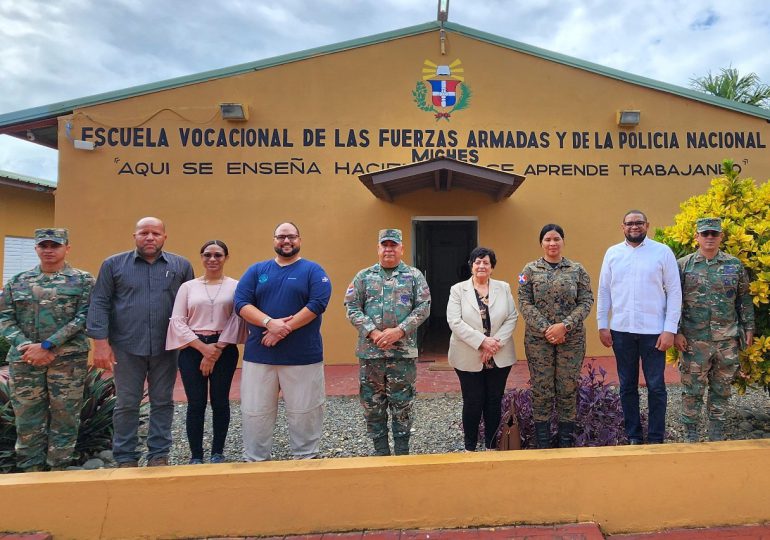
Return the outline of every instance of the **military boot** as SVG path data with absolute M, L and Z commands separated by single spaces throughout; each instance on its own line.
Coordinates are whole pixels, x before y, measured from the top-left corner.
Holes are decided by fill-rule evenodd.
M 724 422 L 717 420 L 710 420 L 708 427 L 708 435 L 709 441 L 724 441 Z
M 698 425 L 693 423 L 684 424 L 685 428 L 685 442 L 690 443 L 694 443 L 699 442 Z
M 409 436 L 402 436 L 394 437 L 394 455 L 409 455 Z
M 550 424 L 549 420 L 544 422 L 535 422 L 536 446 L 539 449 L 551 448 L 552 446 L 550 428 Z
M 575 422 L 559 422 L 558 427 L 558 438 L 559 448 L 569 448 L 574 447 L 574 436 Z
M 387 434 L 380 437 L 373 438 L 374 450 L 376 456 L 387 456 L 391 455 L 391 453 Z

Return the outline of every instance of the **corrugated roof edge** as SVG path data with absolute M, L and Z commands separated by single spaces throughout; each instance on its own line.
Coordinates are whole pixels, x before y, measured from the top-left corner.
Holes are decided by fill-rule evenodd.
M 0 178 L 1 178 L 25 184 L 30 184 L 54 189 L 57 187 L 57 183 L 49 180 L 10 172 L 11 171 L 0 170 Z
M 441 27 L 440 23 L 434 21 L 414 26 L 278 56 L 256 61 L 157 82 L 22 110 L 0 115 L 0 128 L 69 114 L 75 109 L 114 101 L 211 80 L 228 77 L 306 59 L 437 30 Z M 770 110 L 722 98 L 589 62 L 447 21 L 443 26 L 449 31 L 544 59 L 637 85 L 672 94 L 757 117 L 770 120 Z

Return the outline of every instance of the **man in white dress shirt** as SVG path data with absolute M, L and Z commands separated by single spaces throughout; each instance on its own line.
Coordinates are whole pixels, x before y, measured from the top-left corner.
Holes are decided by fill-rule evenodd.
M 664 377 L 665 351 L 673 345 L 681 311 L 681 287 L 676 259 L 670 248 L 647 237 L 649 223 L 645 214 L 637 209 L 625 213 L 622 225 L 625 241 L 609 248 L 604 257 L 598 287 L 597 315 L 600 340 L 605 347 L 612 347 L 616 358 L 626 435 L 630 444 L 643 444 L 644 440 L 640 418 L 638 385 L 640 357 L 648 393 L 648 443 L 662 443 L 664 438 L 667 395 Z

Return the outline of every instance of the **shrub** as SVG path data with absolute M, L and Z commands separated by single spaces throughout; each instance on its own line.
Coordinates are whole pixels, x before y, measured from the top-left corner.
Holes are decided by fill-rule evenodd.
M 10 399 L 10 391 L 7 378 L 0 376 L 0 473 L 6 473 L 12 471 L 15 467 L 15 452 L 14 448 L 16 439 L 15 418 Z
M 597 369 L 589 363 L 585 374 L 581 376 L 577 396 L 577 414 L 575 430 L 575 446 L 610 446 L 625 444 L 627 440 L 624 429 L 623 416 L 618 391 L 606 382 L 606 370 L 600 367 Z M 532 408 L 531 389 L 510 389 L 504 396 L 501 405 L 503 416 L 510 408 L 512 402 L 515 406 L 523 448 L 535 448 L 535 435 Z M 556 434 L 557 422 L 555 410 L 552 417 L 552 433 Z M 643 414 L 643 422 L 647 421 Z
M 10 346 L 8 342 L 4 337 L 0 336 L 0 366 L 7 365 L 7 361 L 6 359 Z
M 81 422 L 74 457 L 75 463 L 81 464 L 102 450 L 111 449 L 113 429 L 112 414 L 116 401 L 114 380 L 111 375 L 105 377 L 102 369 L 90 368 L 85 380 L 83 404 L 81 410 Z M 11 405 L 9 383 L 4 378 L 0 378 L 0 472 L 4 473 L 14 471 L 16 462 L 15 448 L 16 434 L 14 412 Z
M 704 194 L 693 196 L 680 205 L 681 212 L 675 216 L 675 225 L 656 230 L 655 238 L 671 247 L 678 258 L 695 251 L 697 247 L 695 240 L 695 227 L 697 218 L 713 216 L 721 217 L 725 237 L 722 246 L 722 250 L 738 258 L 747 270 L 751 281 L 750 288 L 755 308 L 756 329 L 754 342 L 741 354 L 741 366 L 734 383 L 740 393 L 744 393 L 748 386 L 756 386 L 770 391 L 770 181 L 757 186 L 751 178 L 739 179 L 732 160 L 724 160 L 722 168 L 723 176 L 713 179 L 710 187 Z M 678 355 L 673 348 L 668 355 L 669 362 L 674 362 Z

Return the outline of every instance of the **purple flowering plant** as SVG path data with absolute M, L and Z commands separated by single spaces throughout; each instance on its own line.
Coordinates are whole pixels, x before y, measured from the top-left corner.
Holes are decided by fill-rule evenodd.
M 616 387 L 606 382 L 607 371 L 600 367 L 596 368 L 590 362 L 586 368 L 586 373 L 581 376 L 577 394 L 577 414 L 575 430 L 575 446 L 581 447 L 612 446 L 628 443 L 624 429 L 623 416 L 619 393 Z M 530 388 L 517 388 L 506 392 L 501 403 L 503 417 L 510 408 L 512 403 L 515 407 L 523 448 L 535 448 L 535 435 L 531 392 Z M 551 422 L 551 431 L 555 439 L 558 422 L 554 409 Z M 643 413 L 642 421 L 646 426 L 646 417 Z M 483 422 L 480 428 L 483 437 Z

